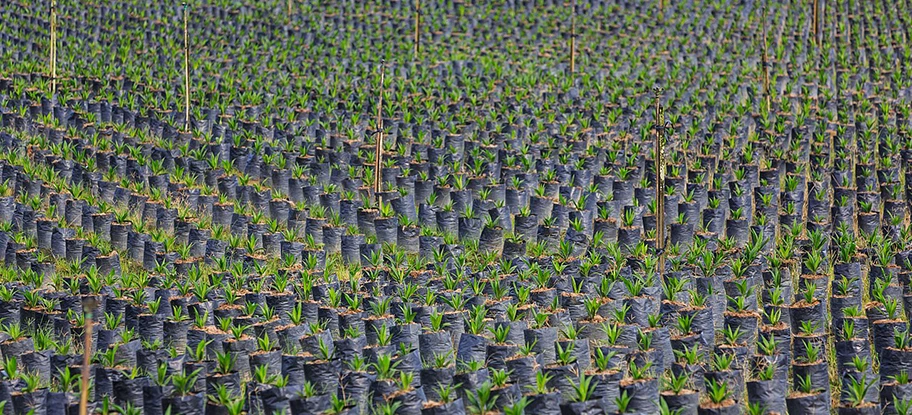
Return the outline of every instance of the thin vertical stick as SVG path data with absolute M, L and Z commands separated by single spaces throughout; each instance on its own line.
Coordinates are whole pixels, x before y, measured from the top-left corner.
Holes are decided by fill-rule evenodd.
M 420 47 L 420 21 L 421 17 L 420 10 L 420 0 L 415 0 L 416 2 L 415 18 L 414 31 L 414 59 L 417 60 L 419 55 Z
M 660 103 L 660 88 L 654 88 L 655 98 L 655 156 L 656 216 L 657 231 L 656 236 L 656 248 L 659 252 L 659 277 L 660 281 L 663 276 L 665 265 L 665 261 L 664 244 L 665 240 L 664 233 L 665 228 L 664 219 L 664 176 L 665 172 L 664 159 L 664 147 L 662 138 L 664 127 L 663 112 Z
M 80 415 L 87 415 L 88 395 L 89 390 L 90 364 L 92 352 L 91 348 L 92 344 L 93 315 L 96 303 L 95 297 L 85 297 L 83 301 L 84 321 L 84 341 L 83 345 L 84 353 L 81 371 L 81 390 L 79 412 Z
M 781 19 L 777 19 L 777 23 L 776 32 L 777 30 L 776 39 L 776 46 L 777 50 L 782 46 L 782 42 L 785 35 L 786 24 L 780 24 Z M 783 14 L 786 15 L 789 13 L 789 9 L 787 5 L 779 9 L 783 10 Z M 764 11 L 766 8 L 766 3 L 764 3 Z
M 818 0 L 812 0 L 813 9 L 813 32 L 814 30 L 813 36 L 814 44 L 819 46 L 818 31 L 819 25 L 818 20 L 819 16 L 818 15 L 819 6 L 818 8 Z
M 571 11 L 570 44 L 570 74 L 574 73 L 575 69 L 575 36 L 576 38 L 575 29 L 575 12 L 576 0 L 573 0 L 571 6 Z
M 189 132 L 190 130 L 190 96 L 189 51 L 188 17 L 189 13 L 188 5 L 185 1 L 183 4 L 184 30 L 184 56 L 185 104 L 185 130 Z
M 292 14 L 293 4 L 293 0 L 287 0 L 287 13 L 289 16 L 289 18 Z
M 827 2 L 823 1 L 822 3 L 819 3 L 819 19 L 822 20 L 822 27 L 820 30 L 820 39 L 821 45 L 826 38 L 826 30 L 827 32 L 826 24 L 827 26 L 826 17 L 826 6 Z
M 659 0 L 659 4 L 658 17 L 659 21 L 662 21 L 664 12 L 664 0 Z
M 57 9 L 57 0 L 51 0 L 50 21 L 51 32 L 50 35 L 50 71 L 52 95 L 56 94 L 57 86 Z
M 382 202 L 380 195 L 381 185 L 381 174 L 383 143 L 382 107 L 383 103 L 382 95 L 384 83 L 385 71 L 385 62 L 381 60 L 380 75 L 380 86 L 378 96 L 377 123 L 377 138 L 375 155 L 374 188 L 375 195 L 379 209 Z
M 763 68 L 763 82 L 764 94 L 766 98 L 767 110 L 771 110 L 770 88 L 768 55 L 767 48 L 767 9 L 765 4 L 763 10 L 762 26 L 763 30 L 762 48 L 763 52 L 762 62 Z
M 851 23 L 848 19 L 848 16 L 845 16 L 844 20 L 842 17 L 839 19 L 845 21 L 845 33 L 844 31 L 845 39 L 845 43 L 847 46 L 851 45 L 852 31 Z M 846 11 L 848 15 L 851 15 L 852 11 L 847 5 L 846 7 Z M 837 29 L 838 27 L 838 21 L 837 23 Z

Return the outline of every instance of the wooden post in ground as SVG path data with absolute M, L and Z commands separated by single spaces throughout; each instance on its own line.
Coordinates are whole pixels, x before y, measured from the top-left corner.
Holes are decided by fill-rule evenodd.
M 52 95 L 56 94 L 57 86 L 57 0 L 52 0 L 50 8 L 50 69 L 51 87 Z
M 768 111 L 772 110 L 771 109 L 770 86 L 769 68 L 767 44 L 767 9 L 765 4 L 763 10 L 762 26 L 763 30 L 762 48 L 763 54 L 762 58 L 763 72 L 763 87 Z
M 656 249 L 659 253 L 659 259 L 658 268 L 660 281 L 663 276 L 665 265 L 665 237 L 664 190 L 664 179 L 665 171 L 663 135 L 665 126 L 663 113 L 660 102 L 660 88 L 654 88 L 655 98 L 655 177 L 656 223 L 657 230 L 656 235 Z
M 415 16 L 414 29 L 414 60 L 418 61 L 418 57 L 420 49 L 420 21 L 421 17 L 420 10 L 420 0 L 415 0 L 416 2 Z
M 90 375 L 90 365 L 92 353 L 92 346 L 93 314 L 96 307 L 96 299 L 92 296 L 83 298 L 84 326 L 84 341 L 83 345 L 84 353 L 81 371 L 81 383 L 79 415 L 87 415 L 88 403 L 88 398 Z
M 185 131 L 189 132 L 191 130 L 190 125 L 190 94 L 189 51 L 189 40 L 188 23 L 189 9 L 187 4 L 185 1 L 183 4 L 184 32 L 184 79 L 185 83 L 184 87 L 185 97 Z
M 380 68 L 380 84 L 378 94 L 378 100 L 377 119 L 376 123 L 377 127 L 377 137 L 375 153 L 374 190 L 378 208 L 379 208 L 382 201 L 380 197 L 381 185 L 381 171 L 382 163 L 383 141 L 383 129 L 382 110 L 383 100 L 382 95 L 384 83 L 385 67 L 385 62 L 381 59 Z
M 576 35 L 575 30 L 575 16 L 576 0 L 573 0 L 571 6 L 570 37 L 569 41 L 570 55 L 570 73 L 573 74 L 575 70 L 575 39 Z
M 819 46 L 818 32 L 819 26 L 819 7 L 818 0 L 812 0 L 813 12 L 813 36 L 814 44 Z

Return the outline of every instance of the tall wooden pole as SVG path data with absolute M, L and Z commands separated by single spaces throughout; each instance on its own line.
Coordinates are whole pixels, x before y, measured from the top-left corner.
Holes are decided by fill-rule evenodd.
M 375 155 L 374 188 L 375 195 L 379 209 L 382 202 L 380 195 L 381 187 L 381 171 L 382 163 L 383 141 L 383 127 L 382 112 L 383 100 L 382 96 L 384 83 L 385 71 L 385 62 L 381 59 L 380 75 L 380 86 L 378 94 L 378 100 L 377 119 L 376 123 L 377 127 L 377 137 Z
M 56 94 L 57 86 L 57 0 L 51 0 L 50 15 L 50 74 L 52 95 Z
M 819 3 L 819 18 L 822 22 L 822 26 L 820 30 L 820 41 L 821 46 L 826 37 L 826 29 L 827 31 L 826 24 L 827 26 L 826 17 L 826 7 L 827 1 L 822 1 L 824 2 Z
M 664 115 L 660 103 L 660 88 L 654 88 L 655 98 L 655 174 L 656 220 L 657 229 L 656 238 L 656 248 L 659 253 L 659 276 L 661 281 L 664 272 L 665 264 L 665 255 L 664 251 L 665 243 L 665 235 L 664 190 L 664 180 L 665 170 L 663 136 L 664 130 Z
M 818 13 L 819 9 L 818 0 L 812 0 L 813 10 L 813 39 L 815 45 L 819 45 L 818 33 L 819 25 L 819 18 Z
M 414 58 L 417 62 L 420 49 L 420 22 L 421 18 L 420 9 L 420 0 L 415 0 L 416 2 L 415 16 L 414 31 Z
M 763 87 L 768 111 L 771 110 L 770 85 L 768 54 L 767 45 L 767 9 L 765 3 L 763 7 L 762 30 L 763 34 L 762 45 L 763 57 L 762 55 L 763 75 Z
M 84 353 L 81 371 L 81 383 L 79 415 L 87 415 L 88 403 L 89 382 L 90 378 L 90 365 L 92 353 L 92 343 L 93 315 L 96 305 L 96 299 L 92 296 L 83 298 L 84 326 L 84 341 L 83 345 Z
M 575 69 L 575 39 L 576 35 L 575 30 L 575 16 L 576 0 L 573 0 L 571 4 L 570 31 L 570 73 L 574 73 Z
M 189 9 L 187 4 L 185 1 L 183 4 L 184 32 L 184 70 L 185 114 L 185 129 L 188 133 L 190 130 L 190 84 L 189 61 L 189 40 L 188 23 Z

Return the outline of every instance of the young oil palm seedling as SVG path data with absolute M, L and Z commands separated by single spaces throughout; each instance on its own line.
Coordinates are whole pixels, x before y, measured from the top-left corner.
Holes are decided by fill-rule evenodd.
M 867 412 L 848 406 L 849 377 L 822 377 L 827 363 L 885 380 L 902 372 L 906 342 L 902 290 L 908 279 L 905 193 L 910 111 L 903 65 L 912 56 L 900 29 L 909 26 L 907 9 L 869 1 L 778 10 L 658 1 L 660 36 L 615 36 L 606 44 L 604 33 L 656 26 L 655 15 L 604 2 L 581 1 L 516 9 L 475 2 L 384 5 L 294 1 L 222 2 L 196 14 L 193 9 L 123 0 L 129 16 L 82 2 L 12 3 L 0 22 L 0 104 L 0 322 L 7 327 L 0 353 L 20 357 L 19 376 L 33 372 L 37 355 L 78 356 L 84 342 L 99 350 L 98 376 L 86 377 L 87 408 L 124 414 L 137 411 L 116 392 L 167 356 L 185 366 L 165 373 L 186 382 L 186 374 L 208 365 L 188 394 L 151 399 L 173 413 L 194 413 L 211 404 L 219 412 L 263 412 L 286 370 L 305 395 L 287 398 L 292 411 L 351 415 L 366 408 L 382 413 L 464 413 L 484 381 L 492 382 L 490 398 L 472 410 L 510 413 L 573 413 L 574 388 L 589 377 L 606 413 L 725 413 L 727 398 L 700 383 L 697 401 L 658 387 L 667 373 L 715 380 L 747 412 L 826 413 L 838 387 L 840 412 Z M 216 351 L 233 356 L 236 381 L 207 403 L 195 396 L 220 382 Z M 859 351 L 866 340 L 877 359 L 827 358 L 827 352 L 844 347 Z M 594 76 L 578 69 L 619 63 L 631 78 Z M 752 393 L 789 376 L 781 355 L 789 351 L 793 389 Z M 516 400 L 538 373 L 551 375 L 549 390 L 529 391 L 526 404 Z M 907 395 L 885 386 L 884 410 L 900 412 Z M 368 384 L 384 354 L 402 370 Z M 286 43 L 288 27 L 307 39 L 335 39 L 295 49 Z M 424 374 L 458 388 L 445 398 L 435 396 Z M 767 36 L 804 25 L 816 34 L 810 44 L 795 36 Z M 41 385 L 32 394 L 52 413 L 68 412 L 66 401 L 40 398 Z M 765 371 L 740 384 L 719 376 L 748 368 Z M 79 306 L 89 296 L 106 307 L 90 319 Z M 173 379 L 149 373 L 157 392 L 171 392 Z M 11 395 L 6 412 L 27 413 L 31 407 Z M 390 22 L 405 22 L 410 47 L 402 48 L 402 31 L 386 30 Z M 427 397 L 428 409 L 409 404 L 420 386 Z M 726 365 L 714 365 L 710 353 L 741 356 Z M 154 22 L 172 19 L 184 24 L 131 26 L 123 21 Z M 725 42 L 693 36 L 711 26 Z M 800 378 L 811 372 L 811 392 L 802 392 Z M 193 39 L 203 39 L 206 47 L 192 54 Z M 745 65 L 741 51 L 754 56 L 756 65 Z M 40 56 L 60 67 L 49 73 Z M 78 340 L 92 330 L 99 341 Z M 56 30 L 58 12 L 68 30 Z

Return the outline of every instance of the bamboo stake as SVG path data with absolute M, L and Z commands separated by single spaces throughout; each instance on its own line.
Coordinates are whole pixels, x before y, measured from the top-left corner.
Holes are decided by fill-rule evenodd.
M 420 49 L 420 21 L 421 17 L 420 10 L 420 0 L 415 0 L 416 2 L 415 18 L 414 31 L 414 59 L 417 61 Z
M 383 101 L 382 96 L 385 73 L 385 62 L 381 60 L 380 75 L 380 89 L 378 95 L 377 124 L 377 139 L 375 153 L 374 190 L 377 203 L 379 208 L 382 201 L 380 196 L 381 184 L 381 170 L 382 162 L 383 140 L 382 109 Z
M 293 4 L 293 0 L 287 0 L 287 13 L 289 17 L 292 15 Z
M 51 29 L 50 38 L 50 71 L 52 95 L 56 94 L 57 86 L 57 9 L 57 0 L 51 0 L 50 17 L 50 25 Z
M 664 246 L 665 238 L 664 234 L 665 228 L 664 219 L 664 176 L 665 172 L 664 159 L 664 147 L 662 138 L 664 127 L 664 115 L 660 103 L 660 88 L 654 88 L 655 98 L 655 173 L 656 221 L 657 226 L 656 241 L 656 248 L 659 253 L 659 279 L 662 279 L 665 267 L 665 259 Z
M 93 315 L 96 304 L 95 298 L 90 296 L 83 299 L 83 309 L 85 317 L 84 322 L 84 353 L 81 371 L 81 390 L 79 412 L 80 415 L 87 415 L 88 395 L 89 390 L 90 368 L 91 355 L 92 355 L 91 345 L 93 324 Z
M 573 0 L 571 6 L 571 17 L 570 40 L 570 74 L 574 73 L 575 69 L 575 36 L 576 38 L 575 29 L 575 12 L 576 0 Z
M 185 129 L 188 133 L 190 130 L 190 101 L 189 56 L 189 44 L 188 19 L 189 11 L 187 3 L 185 1 L 183 4 L 184 30 L 184 77 L 185 83 L 184 87 L 185 91 Z

